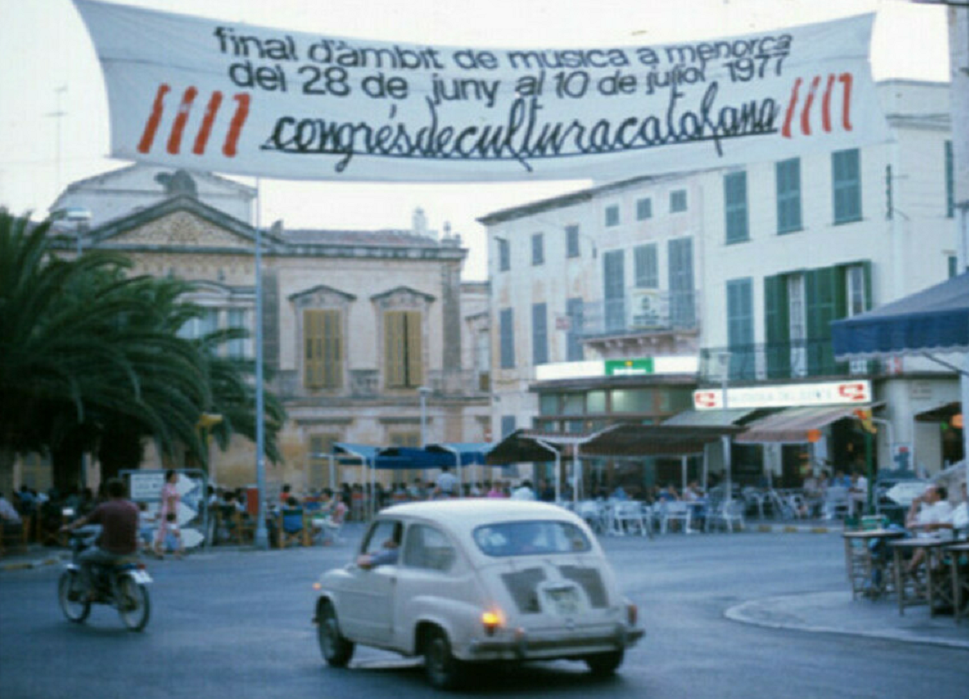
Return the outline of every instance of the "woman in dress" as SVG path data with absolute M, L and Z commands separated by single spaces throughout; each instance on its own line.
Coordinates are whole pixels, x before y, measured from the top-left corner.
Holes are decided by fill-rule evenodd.
M 163 558 L 166 539 L 168 534 L 169 522 L 168 516 L 170 512 L 174 517 L 175 524 L 177 528 L 178 507 L 180 500 L 180 495 L 177 488 L 178 474 L 175 470 L 171 469 L 165 472 L 165 480 L 161 494 L 161 503 L 158 516 L 159 526 L 154 541 L 154 551 L 157 557 Z

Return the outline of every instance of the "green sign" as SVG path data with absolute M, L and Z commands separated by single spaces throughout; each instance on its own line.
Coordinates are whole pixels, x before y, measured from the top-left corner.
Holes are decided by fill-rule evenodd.
M 654 365 L 653 358 L 641 358 L 639 359 L 605 360 L 605 374 L 608 376 L 638 376 L 652 374 L 654 373 Z

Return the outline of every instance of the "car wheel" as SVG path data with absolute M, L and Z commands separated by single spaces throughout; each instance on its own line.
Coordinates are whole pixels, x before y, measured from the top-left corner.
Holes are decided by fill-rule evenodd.
M 323 657 L 329 666 L 336 667 L 345 667 L 352 657 L 354 650 L 354 644 L 345 638 L 341 633 L 335 611 L 330 602 L 323 602 L 321 606 L 318 628 L 318 640 Z
M 426 634 L 423 649 L 425 664 L 425 671 L 428 681 L 435 689 L 450 690 L 459 687 L 464 676 L 465 664 L 453 656 L 448 638 L 444 631 L 434 626 Z
M 584 659 L 591 673 L 596 676 L 609 676 L 615 673 L 624 660 L 624 651 L 618 650 L 588 656 Z

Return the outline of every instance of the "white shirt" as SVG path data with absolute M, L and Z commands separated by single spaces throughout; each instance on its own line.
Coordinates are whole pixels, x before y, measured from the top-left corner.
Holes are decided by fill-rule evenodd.
M 526 486 L 521 486 L 513 491 L 510 496 L 510 499 L 517 500 L 535 500 L 535 492 Z
M 963 501 L 960 505 L 953 509 L 950 516 L 950 520 L 955 530 L 969 528 L 969 504 Z
M 449 471 L 441 473 L 437 479 L 436 484 L 437 486 L 443 493 L 452 494 L 456 492 L 458 484 L 458 478 Z
M 923 504 L 916 517 L 916 523 L 920 525 L 943 523 L 948 522 L 952 514 L 952 507 L 948 501 L 943 500 L 932 504 Z
M 12 505 L 5 497 L 0 496 L 0 518 L 11 523 L 20 523 L 21 519 L 15 508 Z

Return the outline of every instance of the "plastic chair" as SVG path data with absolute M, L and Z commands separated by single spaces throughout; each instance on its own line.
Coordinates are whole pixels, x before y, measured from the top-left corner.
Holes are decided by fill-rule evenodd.
M 745 502 L 731 499 L 730 501 L 721 501 L 712 506 L 707 516 L 706 523 L 706 531 L 709 532 L 715 527 L 722 525 L 732 533 L 734 530 L 734 525 L 737 525 L 740 530 L 744 529 L 745 524 L 744 520 Z
M 303 510 L 301 509 L 286 509 L 281 512 L 278 530 L 278 544 L 280 548 L 284 548 L 290 544 L 294 540 L 302 544 L 302 536 L 304 529 Z
M 644 513 L 641 503 L 633 501 L 614 502 L 614 510 L 613 517 L 619 533 L 638 534 L 642 536 L 646 536 L 651 535 L 651 529 L 648 519 Z
M 662 507 L 661 532 L 665 534 L 669 531 L 670 523 L 680 523 L 681 531 L 686 533 L 691 531 L 691 518 L 692 514 L 691 509 L 686 502 L 680 501 L 666 501 Z

